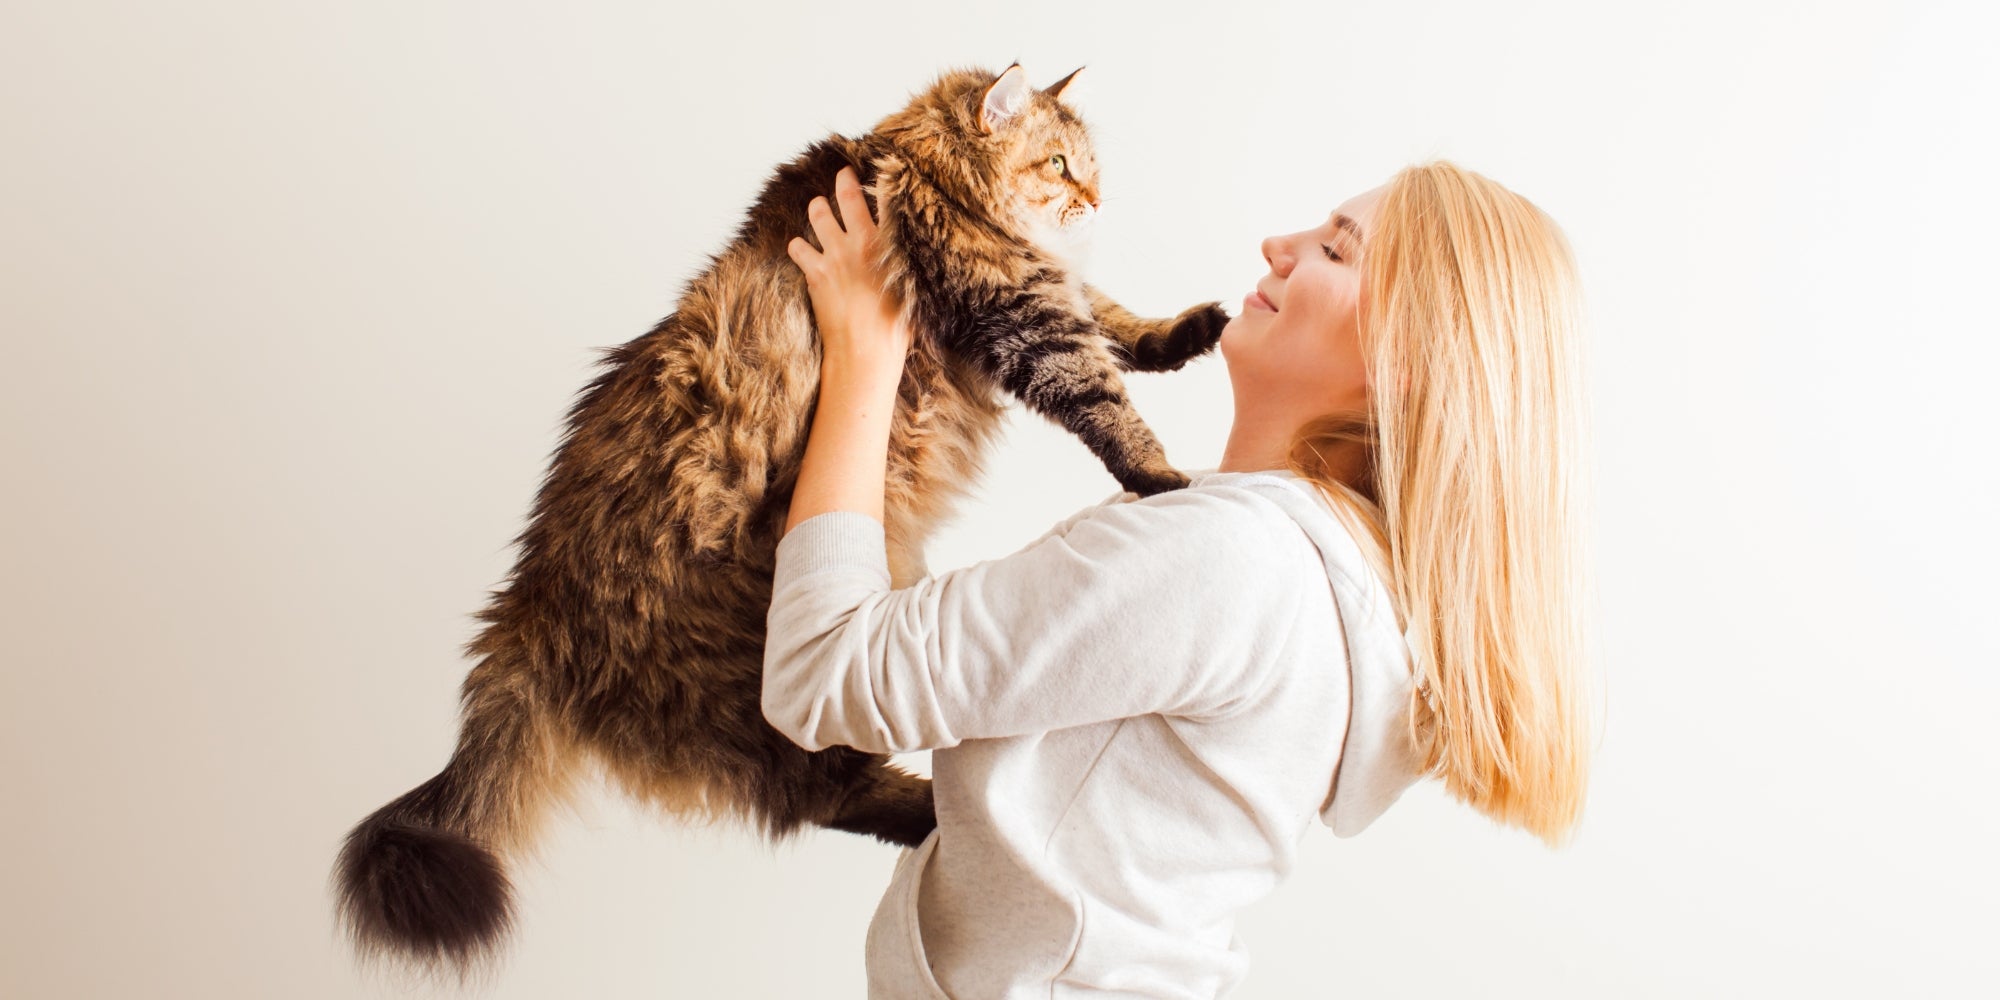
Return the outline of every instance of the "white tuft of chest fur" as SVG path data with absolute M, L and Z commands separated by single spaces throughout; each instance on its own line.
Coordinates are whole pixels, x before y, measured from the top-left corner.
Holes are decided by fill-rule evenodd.
M 1073 213 L 1071 221 L 1063 226 L 1041 218 L 1030 219 L 1024 233 L 1033 244 L 1072 272 L 1080 271 L 1086 263 L 1092 244 L 1097 210 L 1087 205 Z

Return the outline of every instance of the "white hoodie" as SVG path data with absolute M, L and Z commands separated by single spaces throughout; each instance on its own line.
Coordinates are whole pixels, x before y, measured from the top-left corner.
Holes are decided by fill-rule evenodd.
M 890 590 L 881 524 L 860 513 L 824 513 L 797 526 L 778 546 L 762 702 L 771 724 L 809 750 L 839 744 L 882 753 L 932 749 L 938 828 L 919 848 L 904 852 L 867 934 L 869 996 L 955 1000 L 1080 997 L 1215 998 L 1242 979 L 1248 960 L 1232 929 L 1236 914 L 1280 883 L 1315 816 L 1343 838 L 1361 832 L 1418 778 L 1419 759 L 1402 726 L 1413 688 L 1408 649 L 1383 586 L 1314 488 L 1287 472 L 1198 474 L 1189 488 L 1135 501 L 1126 494 L 1078 513 L 1017 553 Z

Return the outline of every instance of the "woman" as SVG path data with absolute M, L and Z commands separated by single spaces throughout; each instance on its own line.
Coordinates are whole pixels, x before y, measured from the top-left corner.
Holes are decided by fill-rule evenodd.
M 823 254 L 797 239 L 791 253 L 807 277 L 823 341 L 822 393 L 776 566 L 763 705 L 770 723 L 810 750 L 838 743 L 883 753 L 932 748 L 938 831 L 902 859 L 868 933 L 871 997 L 1219 996 L 1243 977 L 1247 960 L 1232 931 L 1234 915 L 1278 884 L 1315 816 L 1345 837 L 1358 833 L 1422 775 L 1485 814 L 1560 845 L 1580 817 L 1591 737 L 1579 606 L 1578 367 L 1573 264 L 1559 229 L 1531 204 L 1481 176 L 1442 162 L 1407 168 L 1310 229 L 1263 241 L 1269 271 L 1221 336 L 1235 399 L 1234 423 L 1218 469 L 1179 491 L 1084 509 L 1017 554 L 890 590 L 881 524 L 889 418 L 910 336 L 871 265 L 874 226 L 851 171 L 837 181 L 845 232 L 820 198 L 810 211 Z

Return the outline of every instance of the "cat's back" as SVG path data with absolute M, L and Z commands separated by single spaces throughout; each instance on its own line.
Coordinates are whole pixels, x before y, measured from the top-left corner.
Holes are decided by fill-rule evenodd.
M 818 350 L 804 278 L 786 250 L 790 239 L 811 230 L 806 208 L 814 194 L 831 190 L 836 171 L 849 163 L 852 143 L 836 135 L 812 144 L 773 171 L 731 239 L 683 289 L 672 313 L 632 345 L 632 362 L 646 367 L 665 406 L 696 424 L 789 424 L 807 408 L 818 379 Z
M 786 248 L 792 238 L 809 234 L 811 229 L 807 208 L 814 196 L 831 196 L 836 176 L 843 167 L 854 167 L 864 185 L 873 181 L 873 143 L 869 139 L 855 140 L 835 133 L 809 144 L 794 157 L 776 167 L 753 202 L 737 235 L 736 244 L 746 251 L 765 259 L 789 261 Z
M 730 241 L 684 289 L 673 313 L 652 332 L 651 350 L 643 352 L 661 364 L 661 385 L 714 397 L 748 390 L 759 404 L 803 403 L 796 392 L 783 392 L 769 399 L 774 383 L 817 382 L 817 345 L 804 278 L 786 249 L 792 238 L 811 232 L 807 207 L 814 196 L 831 192 L 835 175 L 844 166 L 866 163 L 857 143 L 836 134 L 811 144 L 772 172 Z M 729 409 L 729 400 L 707 397 L 696 409 L 697 413 Z M 745 413 L 747 420 L 775 414 Z

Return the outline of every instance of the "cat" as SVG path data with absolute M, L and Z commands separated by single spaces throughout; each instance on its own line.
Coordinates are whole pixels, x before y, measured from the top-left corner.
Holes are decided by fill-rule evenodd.
M 1069 264 L 1099 204 L 1096 160 L 1087 128 L 1064 96 L 1077 74 L 1035 91 L 1018 64 L 1001 73 L 953 69 L 858 139 L 831 134 L 776 170 L 733 239 L 650 332 L 606 352 L 600 371 L 573 403 L 504 588 L 493 592 L 466 653 L 477 660 L 463 684 L 460 742 L 444 771 L 362 820 L 345 839 L 332 874 L 340 917 L 360 955 L 463 976 L 494 957 L 512 922 L 511 888 L 501 859 L 525 855 L 549 806 L 562 801 L 586 759 L 632 796 L 675 814 L 742 818 L 776 839 L 811 824 L 916 847 L 936 825 L 928 781 L 899 770 L 884 756 L 839 747 L 807 753 L 764 722 L 760 699 L 762 648 L 776 552 L 818 390 L 818 344 L 803 276 L 785 250 L 794 235 L 812 239 L 806 208 L 845 165 L 857 168 L 887 249 L 889 282 L 909 308 L 915 333 L 893 419 L 884 516 L 892 580 L 900 587 L 923 577 L 922 544 L 976 477 L 1004 416 L 1003 391 L 1079 436 L 1127 492 L 1148 495 L 1186 485 L 1125 395 L 1120 370 L 1171 371 L 1212 349 L 1228 316 L 1210 302 L 1168 319 L 1141 319 L 1077 279 Z

